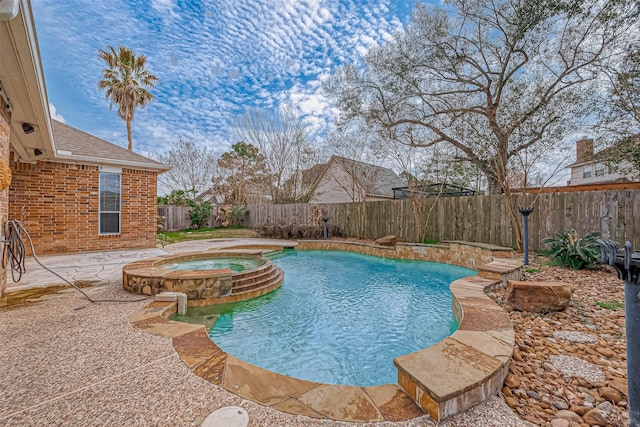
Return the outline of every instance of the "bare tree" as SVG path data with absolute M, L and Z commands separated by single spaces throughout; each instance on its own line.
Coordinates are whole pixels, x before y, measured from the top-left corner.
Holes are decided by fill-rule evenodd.
M 167 192 L 184 190 L 191 194 L 193 199 L 211 186 L 211 181 L 216 171 L 216 156 L 211 150 L 206 147 L 197 145 L 193 142 L 179 138 L 169 149 L 157 155 L 156 158 L 159 162 L 172 166 L 172 169 L 160 175 L 158 179 L 161 189 Z
M 276 111 L 252 108 L 243 115 L 232 119 L 233 132 L 237 139 L 248 142 L 258 148 L 264 158 L 264 162 L 267 172 L 267 185 L 274 203 L 284 203 L 297 201 L 307 198 L 305 190 L 300 184 L 302 171 L 312 166 L 317 159 L 314 150 L 308 140 L 309 131 L 299 118 L 289 109 L 283 109 Z
M 615 144 L 615 149 L 608 151 L 612 154 L 609 159 L 619 170 L 622 174 L 636 177 L 640 176 L 640 46 L 637 42 L 634 46 L 629 46 L 621 64 L 609 64 L 604 69 L 608 85 L 608 89 L 602 103 L 604 120 L 605 124 L 601 130 L 604 137 Z
M 459 159 L 475 164 L 486 176 L 491 194 L 508 193 L 507 173 L 513 156 L 534 146 L 544 144 L 551 146 L 578 127 L 591 111 L 586 101 L 591 97 L 599 73 L 598 65 L 613 60 L 619 52 L 615 47 L 638 27 L 636 4 L 631 0 L 588 0 L 575 2 L 510 0 L 453 0 L 446 3 L 447 9 L 418 4 L 409 24 L 387 44 L 368 51 L 362 71 L 355 65 L 344 65 L 325 85 L 326 91 L 342 112 L 342 124 L 356 117 L 383 132 L 391 130 L 401 136 L 410 133 L 409 143 L 423 148 L 446 144 L 456 148 Z M 516 208 L 509 202 L 511 218 L 519 247 L 521 238 Z

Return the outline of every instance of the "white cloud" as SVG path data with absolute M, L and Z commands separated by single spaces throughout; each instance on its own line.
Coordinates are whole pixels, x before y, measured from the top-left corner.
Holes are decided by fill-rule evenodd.
M 320 132 L 334 119 L 335 111 L 323 96 L 320 83 L 321 76 L 329 75 L 344 61 L 356 62 L 369 47 L 383 42 L 402 25 L 398 13 L 402 8 L 402 19 L 406 20 L 406 8 L 391 0 L 368 0 L 361 5 L 345 0 L 275 0 L 267 3 L 262 0 L 182 2 L 171 0 L 153 0 L 149 2 L 70 0 L 63 2 L 32 0 L 44 67 L 51 94 L 62 93 L 68 99 L 81 100 L 75 111 L 65 103 L 65 116 L 73 122 L 87 124 L 86 131 L 99 135 L 111 135 L 110 142 L 125 144 L 124 125 L 95 86 L 102 73 L 103 65 L 97 57 L 98 49 L 121 44 L 147 56 L 149 70 L 160 78 L 160 82 L 152 91 L 156 99 L 143 110 L 139 110 L 133 123 L 134 147 L 139 153 L 160 150 L 180 136 L 225 151 L 232 143 L 229 119 L 249 107 L 278 108 L 282 102 L 295 107 L 303 120 Z M 63 104 L 50 94 L 53 103 Z M 65 89 L 52 91 L 53 87 Z
M 50 103 L 49 102 L 49 106 L 50 114 L 51 118 L 60 122 L 65 123 L 67 123 L 65 119 L 62 115 L 57 113 L 57 110 L 54 104 Z

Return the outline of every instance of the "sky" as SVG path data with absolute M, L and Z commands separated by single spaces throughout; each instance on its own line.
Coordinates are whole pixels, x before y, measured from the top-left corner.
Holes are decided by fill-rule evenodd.
M 267 108 L 290 107 L 314 130 L 320 133 L 329 125 L 336 112 L 322 94 L 321 81 L 344 62 L 357 62 L 371 46 L 382 43 L 407 23 L 415 0 L 125 0 L 97 1 L 93 0 L 31 0 L 52 117 L 123 147 L 127 145 L 126 126 L 97 87 L 104 67 L 97 52 L 110 46 L 124 45 L 147 57 L 147 69 L 161 80 L 151 91 L 155 98 L 153 103 L 137 111 L 133 124 L 134 150 L 147 156 L 162 152 L 181 137 L 221 153 L 228 150 L 233 143 L 229 123 L 231 118 L 253 107 Z

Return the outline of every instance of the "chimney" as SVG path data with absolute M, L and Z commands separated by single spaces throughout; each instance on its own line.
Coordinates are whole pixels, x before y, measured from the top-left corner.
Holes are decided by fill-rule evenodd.
M 593 139 L 582 139 L 577 141 L 576 146 L 576 163 L 584 162 L 592 160 L 594 156 L 594 152 Z

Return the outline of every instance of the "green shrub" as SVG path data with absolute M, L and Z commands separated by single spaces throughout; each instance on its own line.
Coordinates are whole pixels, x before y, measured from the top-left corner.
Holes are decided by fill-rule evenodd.
M 598 262 L 600 255 L 600 247 L 596 241 L 600 237 L 600 233 L 594 232 L 588 234 L 580 239 L 574 229 L 556 232 L 554 236 L 544 239 L 542 242 L 550 247 L 543 253 L 558 265 L 569 267 L 577 270 L 585 268 L 591 268 Z
M 229 213 L 229 216 L 233 225 L 242 225 L 249 215 L 249 211 L 246 206 L 242 205 L 237 205 L 232 207 Z
M 209 201 L 197 201 L 191 200 L 189 203 L 192 209 L 187 213 L 194 229 L 198 229 L 203 227 L 207 222 L 211 215 L 212 211 L 212 207 Z

